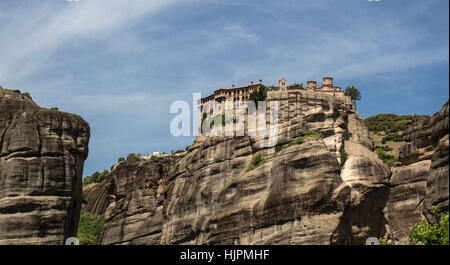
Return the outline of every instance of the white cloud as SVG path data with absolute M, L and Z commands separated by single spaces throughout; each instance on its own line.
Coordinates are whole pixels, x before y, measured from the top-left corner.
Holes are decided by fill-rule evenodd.
M 84 39 L 95 38 L 99 36 L 105 36 L 123 28 L 127 28 L 143 16 L 150 14 L 170 5 L 182 1 L 179 0 L 84 0 L 77 2 L 68 2 L 63 6 L 54 6 L 46 5 L 33 7 L 37 13 L 31 16 L 31 21 L 35 27 L 30 27 L 30 10 L 24 10 L 15 14 L 14 18 L 8 17 L 2 17 L 6 20 L 12 20 L 17 27 L 11 29 L 6 33 L 7 37 L 1 42 L 0 47 L 2 62 L 0 66 L 0 80 L 16 79 L 31 74 L 43 65 L 49 57 L 53 55 L 58 48 L 69 41 L 75 42 Z

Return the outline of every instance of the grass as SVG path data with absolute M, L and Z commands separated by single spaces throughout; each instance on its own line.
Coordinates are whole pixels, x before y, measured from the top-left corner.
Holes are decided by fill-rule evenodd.
M 340 152 L 341 162 L 341 168 L 342 168 L 347 160 L 349 155 L 348 154 L 345 150 L 341 150 Z
M 8 94 L 12 94 L 17 93 L 15 94 L 20 94 L 30 99 L 32 99 L 31 95 L 27 92 L 22 93 L 20 90 L 15 90 L 4 88 L 1 86 L 0 87 L 0 92 L 2 92 Z
M 249 167 L 246 171 L 246 173 L 251 171 L 256 168 L 265 163 L 265 161 L 262 157 L 261 154 L 258 154 L 254 156 L 251 162 Z
M 309 140 L 313 140 L 316 141 L 321 140 L 323 139 L 323 135 L 322 137 L 321 133 L 314 131 L 308 131 L 304 136 L 296 138 L 292 140 L 288 141 L 278 141 L 276 145 L 275 146 L 275 153 L 277 153 L 290 146 L 298 144 L 301 144 Z

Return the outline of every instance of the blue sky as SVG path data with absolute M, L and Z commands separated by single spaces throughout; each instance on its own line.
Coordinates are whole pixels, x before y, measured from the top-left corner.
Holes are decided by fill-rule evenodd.
M 201 92 L 203 96 L 220 87 L 230 87 L 232 83 L 242 85 L 261 79 L 265 85 L 276 84 L 279 78 L 284 77 L 290 82 L 321 81 L 322 76 L 333 76 L 337 86 L 354 85 L 362 92 L 362 100 L 358 104 L 358 111 L 365 117 L 379 113 L 414 114 L 434 114 L 449 97 L 449 0 L 382 0 L 378 2 L 363 0 L 292 0 L 288 1 L 214 0 L 82 0 L 75 2 L 64 0 L 0 0 L 0 86 L 30 92 L 37 103 L 44 107 L 58 106 L 62 111 L 80 114 L 91 126 L 90 154 L 85 164 L 85 175 L 108 168 L 119 158 L 133 152 L 145 154 L 181 149 L 192 143 L 193 137 L 173 137 L 169 130 L 170 120 L 176 115 L 169 112 L 170 104 L 176 100 L 192 101 L 192 92 Z

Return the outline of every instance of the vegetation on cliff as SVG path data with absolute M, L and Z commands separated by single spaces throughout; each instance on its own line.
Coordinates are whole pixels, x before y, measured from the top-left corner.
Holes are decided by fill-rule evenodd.
M 82 245 L 90 245 L 94 244 L 105 223 L 104 216 L 102 215 L 98 217 L 95 216 L 86 211 L 82 210 L 80 214 L 80 219 L 78 228 L 77 237 Z
M 344 93 L 346 96 L 350 96 L 353 101 L 357 101 L 361 100 L 361 94 L 360 92 L 356 87 L 352 86 L 347 86 Z
M 383 150 L 387 150 L 382 147 L 377 146 L 375 149 L 375 151 L 380 159 L 389 167 L 395 166 L 394 165 L 397 161 L 398 163 L 398 156 L 385 151 Z
M 107 170 L 102 171 L 101 173 L 97 171 L 95 172 L 90 176 L 85 177 L 83 181 L 83 184 L 86 185 L 96 183 L 98 183 L 104 180 L 105 178 L 109 173 L 109 171 Z
M 323 137 L 321 133 L 314 131 L 308 131 L 304 136 L 288 141 L 278 141 L 276 145 L 275 146 L 275 152 L 277 153 L 286 148 L 293 145 L 297 144 L 301 144 L 308 140 L 319 140 L 323 139 Z
M 414 118 L 418 117 L 418 115 L 406 115 L 384 114 L 377 114 L 377 115 L 369 117 L 365 120 L 366 125 L 369 131 L 376 132 L 383 132 L 386 134 L 394 133 L 405 130 L 407 125 L 411 124 Z
M 249 100 L 253 101 L 254 102 L 257 107 L 258 105 L 258 101 L 265 101 L 267 97 L 267 91 L 269 91 L 269 88 L 263 85 L 260 85 L 262 86 L 258 89 L 253 91 L 249 96 Z
M 31 95 L 27 92 L 23 92 L 23 93 L 19 90 L 18 89 L 14 90 L 5 88 L 1 86 L 0 87 L 0 92 L 7 93 L 11 94 L 14 93 L 20 94 L 30 99 L 32 99 Z
M 436 220 L 435 224 L 428 222 L 428 220 L 424 219 L 412 227 L 413 234 L 409 237 L 411 241 L 420 242 L 425 245 L 449 245 L 449 211 L 443 212 L 435 206 L 432 211 L 433 216 Z

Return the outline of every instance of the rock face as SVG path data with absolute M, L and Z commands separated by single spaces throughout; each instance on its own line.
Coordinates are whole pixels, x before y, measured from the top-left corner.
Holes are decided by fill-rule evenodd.
M 406 129 L 403 139 L 409 142 L 400 149 L 399 158 L 403 165 L 393 168 L 393 173 L 391 179 L 391 190 L 385 211 L 393 241 L 402 244 L 408 244 L 411 232 L 410 228 L 425 217 L 432 222 L 434 221 L 430 213 L 432 206 L 438 206 L 440 209 L 448 211 L 449 191 L 449 170 L 448 166 L 449 160 L 448 154 L 449 150 L 449 140 L 448 136 L 449 124 L 449 105 L 447 101 L 439 112 L 435 113 L 427 123 L 422 117 L 418 119 Z
M 389 181 L 390 171 L 373 152 L 373 145 L 363 121 L 350 100 L 304 91 L 286 91 L 267 95 L 268 99 L 280 101 L 278 147 L 262 147 L 259 137 L 214 137 L 198 136 L 191 147 L 179 159 L 168 158 L 157 165 L 152 161 L 127 162 L 116 167 L 106 179 L 95 188 L 99 195 L 95 202 L 91 202 L 93 189 L 85 193 L 86 209 L 98 214 L 105 208 L 106 224 L 98 239 L 97 244 L 363 244 L 368 236 L 382 237 L 387 235 L 387 226 L 383 211 L 389 195 Z M 260 155 L 265 162 L 249 171 L 252 160 Z M 341 155 L 345 150 L 350 156 L 341 167 Z M 155 198 L 151 187 L 159 182 L 158 191 Z M 324 138 L 316 137 L 309 132 L 319 132 Z
M 412 226 L 424 217 L 429 217 L 430 206 L 435 205 L 448 210 L 448 103 L 427 122 L 421 118 L 409 126 L 404 136 L 408 143 L 401 149 L 400 160 L 404 163 L 390 170 L 373 151 L 374 145 L 362 118 L 351 101 L 341 98 L 304 91 L 284 91 L 268 94 L 268 101 L 279 101 L 279 126 L 277 147 L 264 147 L 261 143 L 262 136 L 214 137 L 199 136 L 184 154 L 177 156 L 166 156 L 158 161 L 131 159 L 118 165 L 105 180 L 85 192 L 86 209 L 96 214 L 105 214 L 106 224 L 97 241 L 98 244 L 364 244 L 367 237 L 375 237 L 398 244 L 408 244 Z M 251 166 L 257 157 L 263 161 L 258 167 Z M 322 138 L 311 132 L 321 133 Z M 349 158 L 343 161 L 345 153 Z
M 81 181 L 84 162 L 88 154 L 89 126 L 82 118 L 76 115 L 41 108 L 30 99 L 18 93 L 5 93 L 0 90 L 0 244 L 63 244 L 65 238 L 76 235 L 81 204 Z
M 158 244 L 162 221 L 161 211 L 157 211 L 157 207 L 161 207 L 161 200 L 157 200 L 162 190 L 161 182 L 168 177 L 167 173 L 173 166 L 178 159 L 178 156 L 172 156 L 154 157 L 156 159 L 146 160 L 136 156 L 129 156 L 127 160 L 117 165 L 104 181 L 84 191 L 83 195 L 85 203 L 84 209 L 96 215 L 105 213 L 105 218 L 106 224 L 99 237 L 99 241 L 103 244 L 139 244 L 143 243 L 150 244 Z

